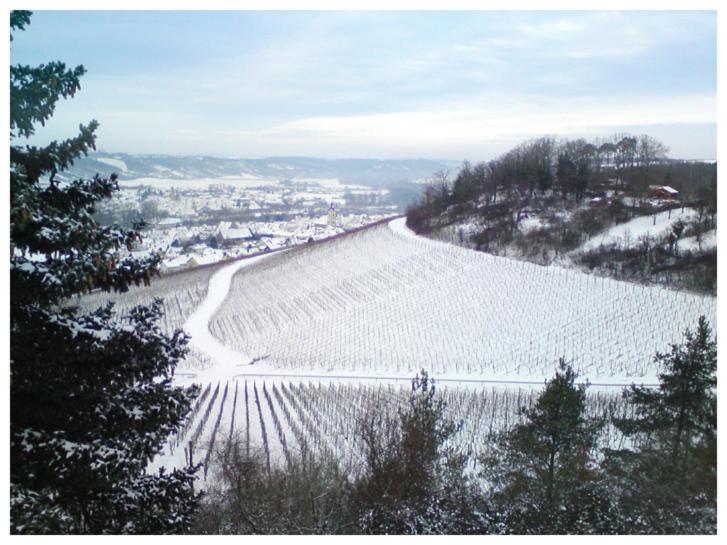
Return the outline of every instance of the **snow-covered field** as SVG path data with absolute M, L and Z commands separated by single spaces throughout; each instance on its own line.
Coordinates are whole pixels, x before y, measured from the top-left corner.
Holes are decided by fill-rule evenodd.
M 207 190 L 212 186 L 219 186 L 219 185 L 249 188 L 276 187 L 280 185 L 279 180 L 275 179 L 241 175 L 237 177 L 229 176 L 218 178 L 183 179 L 171 178 L 156 178 L 148 177 L 144 178 L 124 179 L 119 179 L 119 186 L 123 188 L 129 188 L 143 186 L 150 186 L 158 190 L 168 190 L 173 188 L 179 190 L 184 189 Z
M 680 252 L 686 250 L 693 251 L 704 250 L 717 247 L 717 243 L 716 228 L 703 233 L 701 240 L 697 240 L 697 236 L 686 237 L 678 241 L 677 246 Z
M 334 457 L 353 469 L 361 452 L 354 432 L 358 419 L 374 410 L 396 411 L 409 391 L 408 379 L 424 368 L 439 381 L 441 393 L 448 400 L 452 416 L 465 422 L 458 446 L 482 454 L 488 435 L 513 424 L 519 418 L 517 409 L 532 402 L 544 380 L 553 376 L 559 357 L 565 357 L 591 383 L 589 409 L 595 414 L 611 407 L 621 410 L 618 384 L 656 383 L 655 351 L 666 351 L 703 314 L 715 322 L 716 298 L 598 278 L 574 271 L 502 258 L 415 236 L 400 219 L 322 243 L 163 278 L 150 289 L 137 289 L 118 300 L 126 307 L 166 294 L 169 313 L 163 326 L 168 330 L 182 325 L 192 337 L 192 354 L 174 377 L 181 384 L 200 383 L 204 391 L 185 427 L 152 466 L 184 464 L 184 450 L 192 441 L 195 461 L 209 461 L 210 447 L 234 435 L 264 451 L 271 464 L 290 463 L 292 454 L 301 450 Z M 104 301 L 104 297 L 95 296 L 88 306 Z M 603 441 L 619 440 L 610 434 Z
M 694 327 L 701 313 L 714 322 L 715 298 L 599 278 L 574 271 L 506 259 L 416 237 L 404 227 L 402 219 L 318 246 L 275 255 L 235 274 L 228 296 L 210 322 L 210 332 L 225 345 L 256 363 L 239 371 L 291 374 L 385 376 L 410 377 L 423 367 L 443 379 L 481 379 L 516 382 L 531 381 L 540 384 L 552 375 L 560 356 L 572 363 L 582 377 L 596 384 L 655 383 L 657 371 L 652 362 L 655 351 L 667 351 L 669 343 L 680 341 L 685 328 Z
M 207 267 L 194 269 L 188 272 L 161 277 L 153 280 L 151 288 L 131 286 L 128 292 L 121 294 L 97 292 L 82 297 L 72 302 L 87 310 L 91 310 L 112 301 L 117 314 L 121 314 L 138 305 L 148 305 L 154 297 L 162 298 L 164 314 L 160 327 L 167 335 L 171 335 L 177 329 L 182 327 L 187 319 L 206 298 L 211 277 L 220 267 Z M 194 377 L 198 371 L 210 366 L 212 361 L 207 353 L 191 347 L 190 352 L 180 367 L 177 374 L 184 378 L 186 371 L 192 371 Z
M 680 220 L 686 224 L 698 217 L 698 212 L 691 208 L 667 210 L 653 215 L 637 217 L 627 222 L 613 226 L 592 238 L 579 248 L 578 251 L 586 251 L 594 249 L 601 245 L 609 245 L 614 244 L 621 247 L 626 248 L 635 246 L 641 237 L 648 236 L 655 239 L 666 235 L 670 232 L 672 224 Z

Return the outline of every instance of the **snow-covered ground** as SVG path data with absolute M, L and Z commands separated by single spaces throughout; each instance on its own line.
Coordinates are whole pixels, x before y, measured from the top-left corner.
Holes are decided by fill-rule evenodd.
M 656 372 L 651 362 L 654 352 L 676 342 L 701 313 L 714 321 L 716 298 L 588 276 L 574 271 L 540 266 L 463 249 L 416 236 L 401 219 L 311 247 L 301 247 L 155 280 L 152 289 L 135 288 L 123 295 L 100 294 L 84 297 L 81 302 L 87 309 L 115 299 L 121 311 L 159 295 L 165 297 L 165 331 L 182 326 L 192 334 L 192 347 L 215 364 L 213 368 L 193 380 L 226 380 L 239 374 L 326 377 L 375 377 L 406 380 L 422 367 L 434 371 L 439 379 L 540 384 L 551 375 L 558 358 L 564 356 L 592 383 L 627 383 L 633 380 L 655 381 Z
M 235 275 L 228 297 L 209 325 L 212 333 L 226 345 L 253 358 L 261 357 L 253 372 L 328 375 L 378 375 L 408 377 L 424 367 L 443 379 L 469 378 L 538 383 L 551 376 L 560 357 L 565 357 L 591 383 L 656 382 L 656 370 L 652 363 L 654 353 L 679 340 L 687 327 L 693 327 L 700 313 L 714 321 L 715 298 L 587 276 L 576 271 L 541 266 L 480 253 L 417 237 L 399 220 L 327 244 L 279 255 Z
M 686 250 L 693 251 L 704 250 L 717 247 L 717 242 L 716 229 L 712 229 L 702 234 L 701 241 L 698 241 L 696 236 L 686 237 L 678 241 L 677 246 L 680 252 Z
M 565 357 L 580 373 L 579 380 L 591 380 L 593 395 L 604 396 L 594 407 L 618 398 L 619 389 L 607 385 L 657 382 L 653 353 L 681 340 L 684 329 L 693 328 L 700 313 L 715 321 L 716 298 L 598 278 L 572 271 L 501 258 L 418 237 L 406 227 L 404 218 L 321 244 L 232 263 L 209 275 L 205 298 L 186 314 L 185 328 L 192 336 L 192 349 L 208 363 L 196 370 L 188 368 L 174 378 L 180 384 L 198 383 L 209 388 L 183 433 L 172 441 L 150 468 L 184 464 L 184 448 L 194 436 L 196 462 L 207 457 L 209 446 L 243 430 L 258 447 L 264 434 L 272 462 L 285 464 L 286 452 L 315 444 L 317 452 L 356 460 L 351 427 L 366 408 L 404 397 L 409 379 L 423 367 L 443 384 L 454 410 L 462 412 L 470 443 L 487 432 L 512 423 L 522 397 L 529 399 L 553 373 L 560 357 Z
M 224 302 L 228 294 L 232 277 L 243 268 L 248 267 L 268 257 L 267 254 L 237 261 L 217 271 L 210 279 L 206 298 L 186 321 L 183 328 L 191 337 L 190 346 L 207 355 L 212 361 L 213 365 L 209 368 L 202 371 L 194 378 L 195 382 L 205 384 L 233 376 L 240 364 L 246 364 L 251 360 L 249 356 L 233 350 L 226 346 L 211 334 L 209 330 L 209 322 L 212 316 Z
M 337 460 L 341 469 L 351 475 L 363 467 L 365 452 L 360 434 L 356 433 L 357 422 L 375 412 L 395 418 L 398 410 L 405 408 L 410 388 L 409 382 L 333 379 L 315 381 L 298 378 L 246 378 L 211 383 L 199 398 L 183 432 L 178 437 L 172 437 L 161 455 L 156 458 L 149 469 L 154 470 L 159 467 L 181 467 L 186 463 L 185 452 L 192 442 L 193 460 L 204 464 L 199 485 L 205 488 L 213 479 L 215 451 L 231 439 L 239 440 L 243 449 L 260 452 L 273 465 L 293 464 L 303 451 L 318 457 L 331 457 Z M 481 386 L 474 388 L 464 385 L 449 384 L 444 387 L 438 383 L 438 395 L 445 403 L 448 418 L 463 425 L 450 446 L 473 455 L 471 469 L 476 471 L 477 459 L 490 448 L 492 435 L 522 421 L 521 408 L 532 404 L 540 393 L 537 389 L 527 387 Z M 621 415 L 627 407 L 619 391 L 606 392 L 590 389 L 586 397 L 586 411 L 590 417 L 603 417 L 611 411 Z M 622 437 L 614 427 L 605 427 L 599 440 L 604 447 L 616 447 Z
M 627 222 L 613 226 L 603 232 L 596 235 L 580 247 L 577 251 L 588 251 L 596 248 L 601 245 L 615 244 L 623 248 L 635 246 L 641 237 L 647 236 L 658 238 L 669 233 L 673 224 L 678 220 L 682 220 L 685 224 L 695 219 L 699 214 L 693 208 L 686 208 L 660 212 L 654 215 L 637 217 Z

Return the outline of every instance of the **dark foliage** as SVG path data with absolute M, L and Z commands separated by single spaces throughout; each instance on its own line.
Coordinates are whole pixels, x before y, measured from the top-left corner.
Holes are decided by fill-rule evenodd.
M 352 511 L 356 513 L 360 531 L 370 534 L 447 534 L 492 533 L 497 531 L 497 521 L 490 509 L 464 472 L 466 457 L 455 453 L 447 443 L 460 427 L 444 416 L 445 403 L 436 397 L 434 383 L 423 370 L 413 381 L 408 410 L 400 412 L 398 419 L 388 419 L 376 413 L 360 424 L 360 432 L 365 445 L 366 465 L 363 475 L 354 482 L 351 494 Z
M 505 514 L 508 531 L 512 533 L 558 534 L 565 533 L 601 533 L 607 530 L 599 519 L 608 519 L 612 510 L 605 495 L 598 488 L 598 473 L 594 458 L 596 446 L 596 434 L 602 423 L 585 417 L 585 385 L 575 386 L 576 374 L 562 359 L 554 378 L 549 381 L 533 407 L 524 411 L 526 421 L 501 436 L 495 455 L 484 460 L 485 476 L 491 483 L 493 503 Z
M 349 513 L 346 498 L 346 478 L 339 471 L 334 461 L 314 459 L 310 456 L 292 455 L 291 464 L 284 468 L 275 467 L 269 473 L 265 452 L 247 449 L 243 438 L 233 437 L 224 443 L 214 452 L 212 480 L 201 508 L 195 517 L 194 532 L 205 534 L 330 534 L 351 533 L 356 531 Z
M 634 443 L 632 448 L 608 452 L 606 466 L 613 478 L 618 481 L 623 492 L 622 502 L 641 514 L 646 527 L 643 531 L 651 533 L 712 533 L 716 528 L 717 417 L 716 380 L 717 348 L 706 318 L 700 317 L 696 332 L 686 331 L 684 344 L 673 344 L 669 353 L 657 353 L 655 360 L 662 370 L 659 376 L 660 385 L 656 390 L 632 385 L 624 394 L 635 407 L 635 417 L 616 420 L 615 424 Z
M 94 146 L 97 123 L 92 120 L 76 137 L 41 148 L 10 143 L 10 284 L 11 290 L 10 329 L 11 414 L 10 431 L 11 531 L 15 533 L 167 533 L 187 530 L 198 498 L 192 490 L 195 469 L 147 475 L 146 466 L 186 415 L 197 390 L 172 387 L 171 378 L 175 365 L 185 355 L 187 338 L 180 330 L 171 337 L 164 336 L 156 324 L 161 314 L 159 302 L 131 310 L 127 316 L 115 317 L 110 305 L 85 315 L 69 304 L 69 298 L 95 288 L 124 291 L 132 284 L 148 284 L 160 261 L 157 256 L 146 260 L 120 259 L 116 250 L 139 239 L 138 227 L 128 230 L 98 226 L 93 218 L 96 203 L 117 191 L 116 177 L 60 182 L 55 176 Z M 62 62 L 35 67 L 11 66 L 11 138 L 31 136 L 35 126 L 51 117 L 58 99 L 75 95 L 83 67 L 68 70 Z M 11 13 L 11 30 L 22 30 L 31 20 L 28 12 Z

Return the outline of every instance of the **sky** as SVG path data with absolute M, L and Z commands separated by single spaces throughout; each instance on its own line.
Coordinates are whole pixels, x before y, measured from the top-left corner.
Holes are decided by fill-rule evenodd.
M 10 63 L 35 65 L 54 60 L 87 68 L 76 97 L 60 102 L 52 119 L 30 141 L 38 145 L 76 135 L 79 123 L 99 120 L 97 148 L 112 152 L 250 157 L 277 156 L 462 159 L 489 160 L 528 139 L 542 136 L 604 138 L 616 133 L 649 134 L 668 145 L 671 158 L 716 159 L 717 81 L 717 20 L 715 12 L 542 12 L 461 11 L 457 12 L 313 12 L 35 11 L 27 29 L 14 34 Z

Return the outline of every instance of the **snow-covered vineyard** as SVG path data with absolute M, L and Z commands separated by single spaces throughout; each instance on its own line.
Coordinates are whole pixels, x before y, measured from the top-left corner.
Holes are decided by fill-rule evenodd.
M 685 328 L 693 328 L 702 313 L 713 322 L 716 310 L 715 298 L 600 278 L 556 267 L 545 267 L 464 249 L 407 234 L 402 219 L 302 251 L 278 254 L 236 273 L 228 296 L 210 323 L 210 331 L 225 345 L 260 362 L 255 366 L 296 372 L 378 374 L 409 376 L 423 368 L 440 378 L 472 377 L 499 380 L 527 380 L 541 382 L 552 375 L 560 356 L 571 362 L 582 378 L 598 383 L 656 382 L 656 370 L 652 363 L 654 352 L 667 350 L 669 343 L 680 341 Z
M 203 463 L 202 477 L 208 478 L 216 451 L 230 439 L 238 441 L 244 451 L 261 453 L 269 467 L 284 466 L 303 456 L 333 459 L 349 474 L 356 474 L 363 466 L 364 446 L 356 423 L 372 418 L 373 413 L 396 419 L 398 410 L 406 407 L 410 386 L 403 381 L 397 384 L 369 381 L 350 383 L 342 380 L 310 381 L 247 379 L 239 378 L 207 385 L 202 391 L 182 432 L 167 444 L 164 454 L 155 461 L 155 466 L 185 464 L 191 447 L 193 463 Z M 481 387 L 455 386 L 443 387 L 437 387 L 447 406 L 447 416 L 462 425 L 453 445 L 457 450 L 470 454 L 474 471 L 480 457 L 487 454 L 495 434 L 523 421 L 520 407 L 530 407 L 540 393 L 530 388 Z M 630 410 L 618 392 L 593 391 L 588 393 L 586 406 L 588 417 L 602 418 L 611 413 L 622 417 Z M 619 446 L 624 439 L 613 427 L 607 426 L 601 431 L 600 444 L 613 448 Z
M 182 326 L 192 337 L 191 352 L 174 377 L 182 384 L 199 383 L 203 390 L 183 430 L 172 439 L 153 466 L 185 464 L 191 442 L 194 461 L 209 464 L 213 449 L 232 435 L 253 449 L 262 449 L 269 464 L 289 464 L 295 452 L 332 457 L 354 472 L 362 454 L 356 427 L 361 417 L 376 411 L 394 415 L 407 398 L 409 380 L 422 368 L 436 378 L 452 417 L 464 424 L 456 446 L 483 455 L 491 435 L 518 422 L 518 408 L 531 404 L 545 380 L 552 377 L 561 356 L 574 365 L 581 379 L 598 386 L 589 390 L 588 412 L 602 417 L 608 410 L 625 411 L 619 389 L 607 385 L 656 382 L 655 351 L 667 351 L 702 314 L 715 321 L 716 298 L 600 278 L 575 271 L 501 258 L 414 236 L 400 219 L 322 243 L 169 276 L 154 281 L 151 288 L 135 288 L 123 296 L 91 295 L 80 302 L 91 308 L 112 298 L 120 312 L 156 297 L 165 297 L 165 332 Z M 600 441 L 611 446 L 621 438 L 607 427 Z
M 98 292 L 86 295 L 73 302 L 79 304 L 85 309 L 91 310 L 108 302 L 113 301 L 118 312 L 122 313 L 131 308 L 138 305 L 148 304 L 155 296 L 163 299 L 165 316 L 160 326 L 165 333 L 170 334 L 177 328 L 182 327 L 185 321 L 206 296 L 210 277 L 220 268 L 210 267 L 201 267 L 182 274 L 174 274 L 153 279 L 151 288 L 140 286 L 131 286 L 128 292 L 121 294 Z

